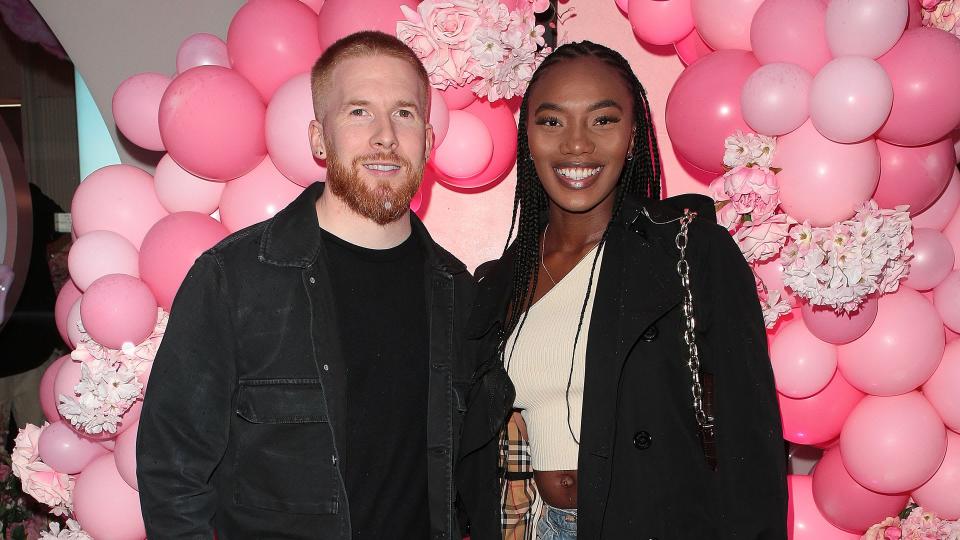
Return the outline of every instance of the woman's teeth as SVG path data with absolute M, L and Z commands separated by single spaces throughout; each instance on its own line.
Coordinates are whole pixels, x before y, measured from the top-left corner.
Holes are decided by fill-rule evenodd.
M 557 168 L 555 169 L 558 174 L 567 178 L 577 181 L 593 176 L 599 172 L 603 167 L 597 167 L 595 168 Z

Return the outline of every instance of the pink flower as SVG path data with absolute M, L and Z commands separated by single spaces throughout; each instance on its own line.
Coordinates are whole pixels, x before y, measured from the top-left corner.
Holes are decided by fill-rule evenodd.
M 398 21 L 397 26 L 397 37 L 415 52 L 423 64 L 428 74 L 435 73 L 438 67 L 446 58 L 445 51 L 441 50 L 436 42 L 426 31 L 421 24 L 417 24 L 407 21 Z M 401 6 L 402 9 L 410 9 L 405 6 Z
M 41 462 L 37 462 L 34 466 L 37 470 L 32 472 L 22 484 L 24 492 L 32 496 L 38 501 L 52 507 L 64 504 L 70 507 L 72 498 L 72 491 L 75 481 L 70 475 L 56 472 Z
M 11 456 L 11 462 L 13 473 L 22 481 L 29 465 L 39 459 L 38 446 L 38 441 L 42 432 L 50 423 L 45 423 L 40 427 L 28 423 L 24 428 L 20 430 L 15 440 L 15 444 L 13 452 Z
M 902 533 L 899 527 L 891 526 L 883 530 L 884 534 L 883 539 L 886 540 L 900 540 Z
M 935 9 L 940 2 L 941 4 L 941 0 L 920 0 L 921 6 L 923 10 L 931 11 Z
M 445 1 L 425 0 L 418 6 L 418 10 L 428 34 L 436 41 L 446 45 L 452 49 L 467 50 L 469 39 L 481 24 L 481 20 L 478 11 L 479 5 L 476 1 L 464 0 L 451 0 Z
M 960 26 L 957 21 L 960 21 L 960 1 L 956 0 L 944 0 L 937 5 L 931 10 L 926 10 L 922 12 L 922 25 L 937 28 L 952 33 L 960 38 Z
M 760 261 L 771 258 L 780 252 L 787 240 L 789 228 L 793 225 L 793 220 L 785 214 L 776 214 L 761 222 L 747 222 L 733 235 L 740 247 L 741 251 L 748 262 Z

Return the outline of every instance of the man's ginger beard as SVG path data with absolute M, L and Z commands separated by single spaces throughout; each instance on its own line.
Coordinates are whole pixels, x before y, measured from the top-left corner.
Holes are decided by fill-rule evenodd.
M 410 202 L 419 188 L 423 173 L 423 163 L 414 169 L 409 161 L 398 154 L 384 152 L 358 156 L 353 160 L 349 169 L 332 151 L 327 159 L 327 173 L 326 183 L 333 194 L 345 202 L 349 208 L 358 214 L 371 220 L 380 225 L 385 225 L 399 219 L 408 211 Z M 407 171 L 407 175 L 399 185 L 394 186 L 388 181 L 378 181 L 376 186 L 371 189 L 360 175 L 360 169 L 364 163 L 386 162 L 400 165 L 400 172 Z

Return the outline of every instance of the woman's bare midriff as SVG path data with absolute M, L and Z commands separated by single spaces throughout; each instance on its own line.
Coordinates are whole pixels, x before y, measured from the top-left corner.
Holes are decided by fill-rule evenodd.
M 537 489 L 543 501 L 553 507 L 564 509 L 577 509 L 577 470 L 563 470 L 561 471 L 534 471 L 534 477 Z

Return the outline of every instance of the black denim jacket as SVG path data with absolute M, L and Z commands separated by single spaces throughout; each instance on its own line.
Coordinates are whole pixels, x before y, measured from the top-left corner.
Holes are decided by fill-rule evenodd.
M 272 538 L 295 539 L 350 539 L 351 527 L 342 469 L 350 457 L 344 450 L 345 368 L 315 206 L 324 185 L 317 183 L 272 219 L 238 232 L 200 256 L 178 292 L 166 332 L 151 375 L 140 422 L 137 450 L 140 497 L 148 536 L 151 540 L 172 539 L 210 540 L 215 530 L 219 540 Z M 411 213 L 413 231 L 427 248 L 425 272 L 430 338 L 429 414 L 427 419 L 428 495 L 432 539 L 460 538 L 454 503 L 452 470 L 472 367 L 464 360 L 458 346 L 473 301 L 474 281 L 462 263 L 433 242 L 422 223 Z

